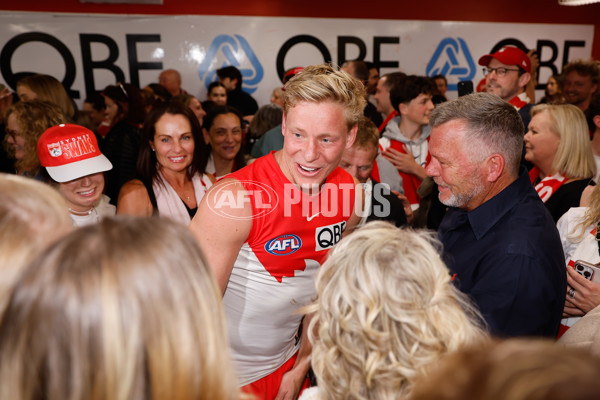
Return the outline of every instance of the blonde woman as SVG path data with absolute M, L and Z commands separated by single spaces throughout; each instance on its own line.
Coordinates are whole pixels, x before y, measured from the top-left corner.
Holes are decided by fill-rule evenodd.
M 596 309 L 600 304 L 600 284 L 590 280 L 586 279 L 573 268 L 576 261 L 581 260 L 591 264 L 600 264 L 600 244 L 598 232 L 600 221 L 600 186 L 590 187 L 591 193 L 589 197 L 589 207 L 573 207 L 561 217 L 557 224 L 565 256 L 566 265 L 572 268 L 567 268 L 567 284 L 566 297 L 560 334 L 567 332 L 561 339 L 571 342 L 582 341 L 582 337 L 575 338 L 575 333 L 566 331 L 584 316 L 593 311 L 594 316 L 590 316 L 587 320 L 600 318 L 600 308 Z M 595 346 L 595 353 L 600 354 L 600 343 Z M 598 326 L 599 322 L 594 322 L 593 326 Z M 577 323 L 578 329 L 582 328 Z
M 184 227 L 165 219 L 136 219 L 130 218 L 106 219 L 99 223 L 81 228 L 50 247 L 28 266 L 17 283 L 0 326 L 0 398 L 16 400 L 36 399 L 59 400 L 118 399 L 157 400 L 162 399 L 192 400 L 210 399 L 229 400 L 238 399 L 238 386 L 229 361 L 220 292 L 198 246 Z
M 571 105 L 548 105 L 542 104 L 532 108 L 532 118 L 525 136 L 525 159 L 535 165 L 530 172 L 531 180 L 542 200 L 550 212 L 555 222 L 572 207 L 578 206 L 582 192 L 596 173 L 596 168 L 590 144 L 589 131 L 584 114 L 578 107 Z
M 476 343 L 486 336 L 482 327 L 482 317 L 462 293 L 453 286 L 447 269 L 439 255 L 440 244 L 430 233 L 401 230 L 385 222 L 372 222 L 354 232 L 336 245 L 321 268 L 316 283 L 318 298 L 309 330 L 309 339 L 313 343 L 312 363 L 319 387 L 307 390 L 301 399 L 403 399 L 410 395 L 415 376 L 445 353 L 453 351 L 466 344 Z
M 70 231 L 72 226 L 67 210 L 67 206 L 60 194 L 47 185 L 28 178 L 5 174 L 0 174 L 0 315 L 4 309 L 11 287 L 23 268 L 49 243 Z

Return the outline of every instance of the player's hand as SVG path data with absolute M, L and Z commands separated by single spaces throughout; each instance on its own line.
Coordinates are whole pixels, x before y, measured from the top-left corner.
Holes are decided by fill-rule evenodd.
M 301 387 L 306 377 L 305 375 L 298 377 L 293 369 L 284 374 L 275 400 L 296 400 L 298 396 Z
M 407 147 L 403 144 L 403 148 L 406 153 L 402 153 L 394 149 L 390 148 L 387 149 L 381 154 L 392 163 L 397 170 L 406 173 L 415 174 L 415 169 L 420 166 L 416 162 L 413 155 Z
M 584 314 L 590 311 L 599 305 L 600 305 L 600 284 L 587 280 L 573 269 L 575 268 L 567 267 L 567 282 L 569 287 L 567 291 L 565 306 L 565 312 L 568 311 L 570 315 L 575 312 L 574 308 L 580 310 L 578 315 Z M 572 299 L 568 294 L 569 288 L 573 288 L 575 290 L 575 294 Z M 567 302 L 569 305 L 567 310 Z
M 392 192 L 402 203 L 405 213 L 408 225 L 412 225 L 412 224 L 414 220 L 414 214 L 410 203 L 407 197 L 400 193 L 396 191 L 392 191 Z

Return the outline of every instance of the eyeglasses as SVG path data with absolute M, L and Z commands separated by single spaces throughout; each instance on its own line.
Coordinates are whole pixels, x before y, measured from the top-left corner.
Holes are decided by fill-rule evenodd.
M 502 77 L 505 76 L 508 71 L 519 71 L 519 69 L 514 69 L 502 68 L 497 68 L 483 67 L 483 71 L 484 75 L 487 75 L 493 73 L 491 72 L 495 72 L 498 77 Z

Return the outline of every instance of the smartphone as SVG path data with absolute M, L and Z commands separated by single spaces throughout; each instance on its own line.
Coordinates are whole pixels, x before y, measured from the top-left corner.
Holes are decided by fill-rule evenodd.
M 471 81 L 461 81 L 457 83 L 458 95 L 459 97 L 467 95 L 473 93 L 473 82 Z
M 574 264 L 574 269 L 581 275 L 588 280 L 592 281 L 596 283 L 600 283 L 600 267 L 596 264 L 592 264 L 583 260 L 577 260 Z

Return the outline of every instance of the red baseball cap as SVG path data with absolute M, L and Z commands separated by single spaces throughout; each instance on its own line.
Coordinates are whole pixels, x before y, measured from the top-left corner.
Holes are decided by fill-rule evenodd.
M 506 65 L 515 65 L 520 67 L 524 70 L 529 73 L 531 72 L 531 62 L 528 55 L 523 51 L 517 47 L 509 46 L 504 46 L 494 53 L 482 56 L 478 61 L 479 65 L 488 66 L 492 58 L 494 58 Z
M 60 124 L 46 130 L 41 136 L 37 144 L 37 153 L 41 165 L 46 168 L 49 175 L 54 181 L 62 183 L 100 172 L 111 170 L 113 166 L 110 162 L 100 151 L 97 140 L 93 132 L 82 126 L 71 124 Z

